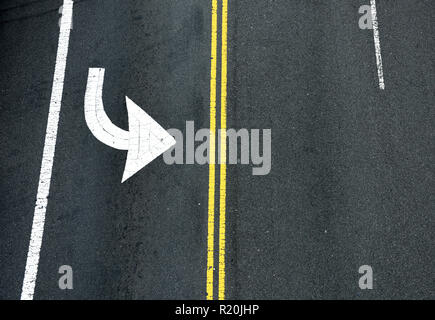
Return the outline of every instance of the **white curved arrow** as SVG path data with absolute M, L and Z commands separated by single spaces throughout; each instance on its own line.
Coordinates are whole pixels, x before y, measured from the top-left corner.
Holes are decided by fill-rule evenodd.
M 102 97 L 105 70 L 102 68 L 90 68 L 89 71 L 84 107 L 86 122 L 90 130 L 97 139 L 108 146 L 121 150 L 128 150 L 126 163 L 122 179 L 122 183 L 128 179 L 160 155 L 172 147 L 176 142 L 174 138 L 143 110 L 126 96 L 126 104 L 128 113 L 129 131 L 126 131 L 113 124 L 105 112 Z

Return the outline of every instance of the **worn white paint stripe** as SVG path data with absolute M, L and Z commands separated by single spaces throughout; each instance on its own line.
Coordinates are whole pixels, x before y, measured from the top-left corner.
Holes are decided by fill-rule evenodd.
M 381 48 L 379 32 L 379 27 L 377 17 L 376 0 L 371 0 L 371 10 L 372 18 L 373 30 L 375 49 L 376 54 L 377 72 L 378 70 L 379 85 L 380 89 L 384 90 L 385 89 L 385 85 L 383 71 L 383 65 L 382 61 Z
M 32 228 L 21 296 L 21 300 L 32 300 L 34 294 L 43 235 L 45 219 L 49 193 L 57 136 L 58 125 L 62 99 L 70 33 L 72 22 L 73 4 L 73 0 L 64 0 L 57 54 L 50 105 L 41 168 L 35 208 Z

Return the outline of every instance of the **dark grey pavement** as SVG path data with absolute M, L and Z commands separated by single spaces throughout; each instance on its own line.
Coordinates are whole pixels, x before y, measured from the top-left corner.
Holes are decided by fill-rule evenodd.
M 230 91 L 230 127 L 272 128 L 272 173 L 264 177 L 252 177 L 246 168 L 232 167 L 228 193 L 231 198 L 228 216 L 232 223 L 229 246 L 233 263 L 229 268 L 228 280 L 231 284 L 230 297 L 283 299 L 434 298 L 435 278 L 434 219 L 435 205 L 435 135 L 433 29 L 435 6 L 427 1 L 379 1 L 378 7 L 386 86 L 385 92 L 379 91 L 372 32 L 358 28 L 358 8 L 364 1 L 282 1 L 269 2 L 236 1 L 231 10 Z M 358 286 L 359 266 L 372 265 L 375 276 L 375 290 L 362 292 Z
M 228 299 L 435 299 L 435 90 L 434 44 L 435 3 L 431 0 L 377 0 L 386 91 L 379 91 L 372 31 L 358 29 L 359 6 L 370 1 L 259 0 L 229 0 L 228 55 L 228 127 L 272 129 L 272 170 L 267 176 L 252 176 L 250 166 L 229 166 L 227 177 L 227 238 L 226 293 Z M 209 127 L 211 0 L 82 0 L 75 3 L 52 183 L 34 299 L 206 299 L 208 166 L 192 165 L 167 166 L 160 157 L 121 185 L 126 153 L 97 142 L 85 123 L 83 106 L 88 67 L 105 67 L 104 106 L 112 122 L 126 130 L 128 126 L 124 97 L 128 96 L 166 128 L 184 129 L 185 121 L 194 120 L 196 128 Z M 41 161 L 59 32 L 58 24 L 60 1 L 5 1 L 0 2 L 0 272 L 0 299 L 20 299 Z M 375 277 L 374 290 L 362 291 L 358 286 L 360 265 L 372 265 Z M 62 291 L 58 286 L 60 265 L 72 265 L 74 272 L 74 289 Z

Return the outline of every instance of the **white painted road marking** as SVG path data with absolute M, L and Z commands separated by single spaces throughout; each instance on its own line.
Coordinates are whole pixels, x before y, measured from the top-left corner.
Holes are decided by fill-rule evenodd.
M 45 140 L 38 188 L 32 228 L 30 241 L 26 264 L 21 296 L 21 300 L 33 300 L 37 275 L 39 260 L 44 228 L 46 212 L 50 187 L 57 135 L 59 118 L 61 107 L 68 50 L 69 40 L 72 21 L 73 7 L 73 0 L 64 0 L 63 6 L 62 17 L 54 75 Z
M 383 71 L 383 67 L 380 42 L 379 29 L 377 17 L 376 0 L 371 0 L 371 9 L 373 28 L 374 41 L 375 47 L 376 57 L 377 67 L 379 82 L 379 86 L 381 90 L 385 90 L 385 85 Z
M 87 87 L 85 98 L 85 116 L 86 122 L 90 130 L 97 139 L 103 143 L 113 148 L 121 150 L 128 150 L 129 140 L 129 132 L 126 131 L 114 125 L 108 117 L 105 111 L 102 96 L 105 71 L 104 69 L 94 68 L 89 68 Z
M 90 130 L 97 139 L 103 143 L 116 149 L 123 150 L 128 150 L 126 163 L 122 181 L 124 182 L 156 158 L 175 145 L 176 141 L 173 137 L 143 110 L 126 96 L 126 102 L 128 114 L 129 126 L 129 131 L 126 131 L 114 125 L 105 112 L 102 97 L 105 70 L 101 68 L 90 68 L 89 71 L 84 107 L 86 122 Z

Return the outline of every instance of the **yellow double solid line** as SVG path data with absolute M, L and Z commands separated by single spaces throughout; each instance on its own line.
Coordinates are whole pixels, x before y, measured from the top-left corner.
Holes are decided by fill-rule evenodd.
M 210 93 L 210 153 L 209 176 L 208 215 L 207 259 L 206 294 L 207 300 L 213 300 L 214 278 L 214 262 L 215 250 L 214 246 L 215 236 L 215 199 L 216 177 L 216 110 L 217 82 L 216 78 L 217 72 L 218 4 L 218 0 L 212 0 L 211 52 Z M 225 267 L 226 225 L 226 155 L 227 148 L 226 143 L 227 115 L 227 42 L 228 20 L 228 0 L 221 0 L 222 4 L 222 31 L 221 60 L 221 96 L 220 141 L 219 164 L 220 168 L 219 191 L 219 255 L 218 278 L 218 300 L 225 300 Z

